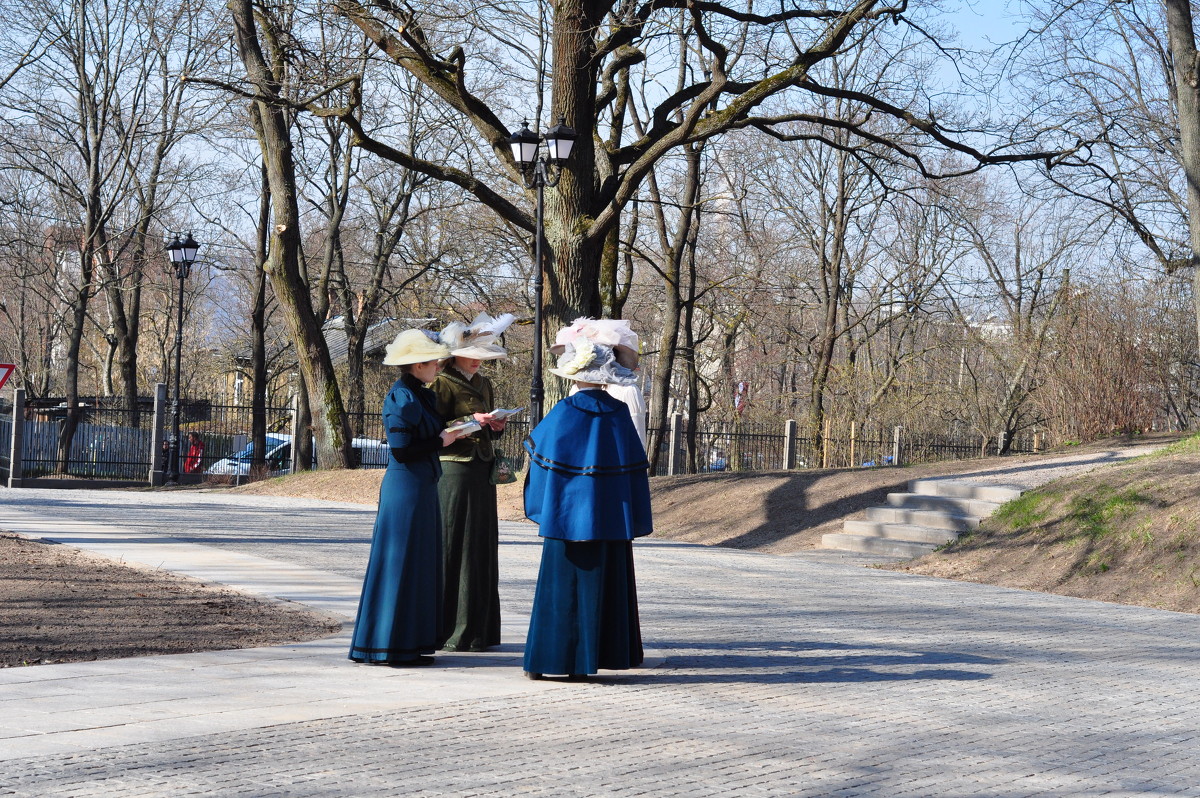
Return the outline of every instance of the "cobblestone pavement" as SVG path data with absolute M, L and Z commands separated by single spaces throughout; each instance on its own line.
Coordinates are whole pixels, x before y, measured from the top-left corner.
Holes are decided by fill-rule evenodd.
M 242 728 L 204 734 L 199 725 L 133 744 L 103 744 L 35 755 L 2 754 L 36 735 L 30 688 L 0 674 L 0 794 L 28 796 L 358 796 L 385 792 L 422 795 L 669 796 L 987 796 L 1200 795 L 1200 617 L 915 576 L 826 562 L 650 541 L 635 544 L 644 636 L 658 656 L 657 667 L 603 676 L 591 683 L 529 682 L 520 677 L 519 633 L 531 596 L 537 549 L 532 526 L 506 523 L 502 536 L 502 589 L 508 645 L 491 659 L 447 658 L 430 670 L 400 671 L 349 666 L 338 648 L 317 656 L 330 679 L 304 681 L 297 706 L 322 700 L 322 692 L 361 686 L 373 698 L 309 719 L 265 705 Z M 135 513 L 113 493 L 0 491 L 0 529 L 17 524 L 23 514 L 86 517 L 127 531 L 129 540 L 160 537 L 161 530 L 251 556 L 297 563 L 353 585 L 365 560 L 371 510 L 316 502 L 261 501 L 180 493 L 143 495 Z M 87 690 L 72 676 L 115 663 L 26 668 L 41 692 Z M 179 658 L 146 658 L 130 700 L 152 701 Z

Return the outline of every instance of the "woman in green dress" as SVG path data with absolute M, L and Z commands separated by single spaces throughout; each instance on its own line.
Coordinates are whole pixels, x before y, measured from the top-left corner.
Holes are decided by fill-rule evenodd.
M 445 651 L 483 651 L 500 643 L 500 615 L 498 585 L 498 526 L 496 488 L 490 478 L 496 451 L 492 443 L 504 429 L 505 421 L 490 416 L 495 407 L 491 381 L 479 371 L 483 361 L 506 358 L 508 353 L 494 342 L 514 318 L 508 313 L 495 320 L 483 313 L 468 326 L 457 321 L 447 325 L 438 338 L 450 348 L 451 358 L 431 387 L 436 397 L 438 411 L 447 423 L 465 416 L 474 418 L 482 427 L 476 432 L 461 438 L 439 453 L 443 472 L 438 488 L 442 514 L 443 594 L 442 616 Z

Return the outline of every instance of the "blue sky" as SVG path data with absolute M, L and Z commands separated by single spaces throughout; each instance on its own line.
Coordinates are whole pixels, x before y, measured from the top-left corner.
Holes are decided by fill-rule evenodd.
M 1019 5 L 1001 0 L 962 0 L 946 5 L 951 24 L 961 32 L 964 46 L 984 48 L 990 43 L 1001 43 L 1010 41 L 1024 32 L 1026 26 L 1014 24 L 1014 15 L 1021 10 Z

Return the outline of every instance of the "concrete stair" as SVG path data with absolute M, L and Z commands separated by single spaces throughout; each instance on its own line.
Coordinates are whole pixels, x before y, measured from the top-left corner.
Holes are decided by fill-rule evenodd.
M 974 529 L 1003 503 L 1020 496 L 1022 491 L 1018 486 L 992 485 L 937 479 L 910 480 L 908 493 L 889 493 L 886 506 L 868 507 L 865 519 L 845 520 L 842 532 L 822 535 L 823 548 L 909 558 L 921 556 L 957 539 L 963 533 Z

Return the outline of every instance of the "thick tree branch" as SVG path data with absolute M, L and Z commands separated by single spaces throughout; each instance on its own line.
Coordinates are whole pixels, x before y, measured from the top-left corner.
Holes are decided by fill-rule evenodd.
M 388 13 L 397 22 L 396 35 L 357 0 L 336 0 L 336 11 L 360 29 L 375 46 L 429 88 L 466 118 L 492 148 L 497 158 L 511 166 L 515 175 L 516 169 L 507 142 L 510 132 L 488 105 L 469 91 L 465 83 L 465 54 L 457 47 L 448 60 L 439 59 L 428 50 L 426 38 L 413 13 L 388 0 L 372 0 L 371 5 Z
M 378 140 L 365 131 L 351 106 L 333 109 L 309 109 L 321 116 L 332 116 L 338 118 L 352 133 L 351 144 L 413 171 L 458 186 L 487 206 L 508 222 L 524 230 L 532 232 L 535 225 L 530 215 L 513 204 L 486 184 L 468 173 L 448 166 L 427 161 Z

